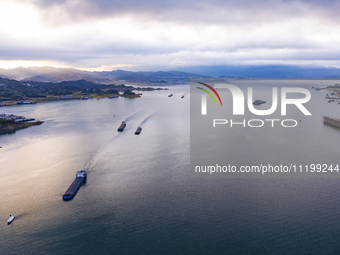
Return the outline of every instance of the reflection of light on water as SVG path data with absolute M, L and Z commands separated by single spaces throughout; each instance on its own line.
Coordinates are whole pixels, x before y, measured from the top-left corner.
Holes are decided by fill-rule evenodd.
M 1 198 L 0 215 L 6 223 L 8 214 L 14 214 L 17 218 L 10 227 L 0 223 L 1 254 L 13 254 L 13 241 L 16 245 L 15 254 L 43 254 L 50 253 L 49 243 L 54 246 L 57 254 L 67 253 L 66 249 L 92 254 L 97 253 L 89 246 L 93 233 L 102 233 L 111 247 L 120 242 L 123 247 L 131 246 L 139 247 L 138 243 L 123 240 L 145 223 L 145 217 L 155 219 L 163 211 L 154 210 L 149 203 L 169 200 L 162 197 L 165 190 L 171 194 L 172 187 L 180 188 L 176 183 L 182 180 L 177 174 L 183 174 L 185 163 L 182 155 L 176 156 L 178 148 L 188 148 L 182 144 L 188 144 L 188 110 L 188 100 L 164 100 L 162 91 L 154 91 L 137 100 L 121 100 L 71 101 L 66 107 L 62 101 L 36 105 L 38 109 L 43 109 L 41 119 L 46 121 L 43 125 L 25 129 L 7 136 L 0 136 L 0 164 L 1 180 L 0 184 Z M 67 204 L 62 200 L 62 196 L 75 178 L 75 172 L 84 168 L 89 172 L 87 184 L 81 187 L 76 197 Z M 32 107 L 6 107 L 11 112 L 19 114 L 26 109 L 26 116 L 37 117 Z M 135 137 L 134 132 L 140 123 L 144 123 L 142 135 Z M 125 118 L 128 127 L 121 133 L 116 130 Z M 99 253 L 105 253 L 100 243 L 97 248 Z M 162 226 L 161 221 L 156 221 L 153 226 Z M 72 115 L 64 116 L 63 111 L 72 112 Z M 131 224 L 122 223 L 127 219 Z M 174 212 L 179 209 L 174 205 Z M 118 236 L 123 239 L 114 240 Z M 136 215 L 136 210 L 142 210 Z
M 109 144 L 111 144 L 118 135 L 117 133 L 117 135 L 113 137 L 105 143 L 100 146 L 100 147 L 94 154 L 86 164 L 84 168 L 84 170 L 88 171 L 92 169 L 94 169 L 93 168 L 102 155 L 106 150 Z

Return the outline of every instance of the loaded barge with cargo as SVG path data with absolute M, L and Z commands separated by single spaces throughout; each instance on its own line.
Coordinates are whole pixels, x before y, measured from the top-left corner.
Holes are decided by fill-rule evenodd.
M 126 125 L 127 124 L 123 121 L 120 126 L 119 125 L 118 131 L 121 132 L 125 129 Z
M 140 126 L 139 126 L 135 132 L 135 135 L 139 135 L 141 133 L 142 129 Z
M 81 170 L 83 171 L 77 171 L 76 174 L 76 178 L 68 189 L 64 194 L 63 197 L 62 195 L 63 200 L 69 200 L 73 198 L 74 197 L 81 186 L 86 180 L 87 175 L 86 172 L 86 171 Z

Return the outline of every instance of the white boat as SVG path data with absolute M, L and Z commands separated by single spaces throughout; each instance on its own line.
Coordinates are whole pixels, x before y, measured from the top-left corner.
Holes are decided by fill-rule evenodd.
M 7 224 L 9 224 L 13 222 L 15 218 L 15 216 L 14 215 L 10 215 L 10 217 L 7 222 Z

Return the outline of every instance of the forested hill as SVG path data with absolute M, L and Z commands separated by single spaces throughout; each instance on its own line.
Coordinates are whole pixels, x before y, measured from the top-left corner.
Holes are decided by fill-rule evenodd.
M 130 89 L 134 88 L 131 86 L 127 86 L 123 84 L 117 85 L 112 84 L 110 85 L 95 83 L 81 79 L 82 80 L 72 81 L 64 81 L 59 83 L 55 83 L 49 82 L 51 83 L 37 82 L 23 82 L 23 84 L 29 84 L 32 86 L 37 87 L 42 86 L 53 87 L 66 86 L 70 86 L 75 87 L 82 90 L 85 89 L 112 89 L 123 90 Z
M 84 91 L 89 89 L 93 90 L 110 89 L 114 89 L 124 91 L 128 89 L 133 89 L 133 86 L 117 85 L 111 85 L 99 84 L 91 82 L 85 80 L 71 81 L 66 81 L 58 83 L 29 82 L 22 82 L 5 78 L 0 78 L 0 101 L 11 100 L 20 100 L 28 98 L 37 97 L 45 97 L 48 95 L 65 95 L 72 94 L 77 91 Z

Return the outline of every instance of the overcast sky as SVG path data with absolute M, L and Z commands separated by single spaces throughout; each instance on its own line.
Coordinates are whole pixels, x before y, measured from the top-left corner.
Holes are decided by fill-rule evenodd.
M 0 68 L 11 68 L 19 66 L 41 66 L 45 65 L 76 68 L 90 70 L 110 70 L 114 69 L 137 70 L 149 70 L 172 69 L 182 66 L 205 65 L 274 64 L 318 65 L 340 67 L 340 1 L 301 1 L 265 0 L 261 1 L 185 0 L 180 1 L 166 0 L 159 1 L 153 0 L 35 0 L 0 0 Z

